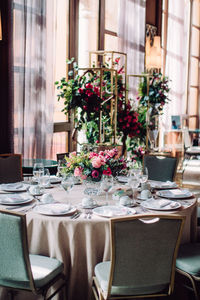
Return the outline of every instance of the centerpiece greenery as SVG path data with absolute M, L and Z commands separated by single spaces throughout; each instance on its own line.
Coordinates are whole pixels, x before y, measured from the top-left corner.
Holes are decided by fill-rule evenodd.
M 110 125 L 111 114 L 109 101 L 107 101 L 111 94 L 111 72 L 107 71 L 103 72 L 103 78 L 100 78 L 99 74 L 91 70 L 80 76 L 78 72 L 78 64 L 72 59 L 67 61 L 68 64 L 73 64 L 73 68 L 69 73 L 69 79 L 63 78 L 55 83 L 59 92 L 58 95 L 58 101 L 63 98 L 64 102 L 63 112 L 66 114 L 74 110 L 75 114 L 75 127 L 78 131 L 84 129 L 86 134 L 88 144 L 95 145 L 99 143 L 99 121 L 100 111 L 104 111 L 102 118 L 103 119 L 105 138 L 104 143 L 108 142 L 113 134 L 113 129 Z M 157 115 L 162 113 L 164 105 L 169 101 L 168 95 L 169 91 L 169 81 L 167 77 L 163 77 L 161 73 L 153 73 L 149 80 L 149 95 L 147 95 L 147 76 L 142 77 L 138 87 L 138 98 L 135 100 L 129 100 L 125 99 L 125 89 L 123 78 L 124 67 L 119 66 L 120 58 L 116 58 L 114 63 L 116 68 L 118 69 L 117 74 L 118 108 L 117 106 L 117 132 L 118 144 L 123 145 L 122 155 L 126 150 L 131 153 L 134 158 L 137 154 L 140 161 L 146 145 L 146 138 L 147 122 L 147 116 L 150 106 Z M 100 83 L 102 79 L 102 92 L 100 96 Z M 105 63 L 105 67 L 109 68 L 108 64 Z M 115 76 L 112 81 L 115 85 Z

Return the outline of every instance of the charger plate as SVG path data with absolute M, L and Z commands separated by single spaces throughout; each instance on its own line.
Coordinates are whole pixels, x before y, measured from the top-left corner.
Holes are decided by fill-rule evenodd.
M 32 195 L 26 194 L 12 194 L 6 193 L 8 194 L 0 194 L 0 204 L 7 205 L 18 205 L 28 203 L 32 201 L 34 199 Z
M 183 199 L 192 197 L 193 195 L 190 191 L 182 189 L 174 189 L 170 190 L 165 190 L 157 191 L 156 194 L 161 197 L 165 198 L 176 199 Z
M 133 209 L 132 209 L 122 206 L 100 206 L 102 207 L 97 207 L 93 209 L 93 213 L 99 216 L 106 217 L 116 217 L 128 215 L 133 214 L 134 214 L 137 212 Z
M 65 215 L 69 215 L 75 212 L 76 210 L 76 208 L 67 204 L 61 203 L 50 203 L 48 204 L 44 204 L 38 205 L 32 210 L 35 212 L 40 214 L 54 216 Z
M 151 198 L 153 199 L 143 201 L 140 205 L 145 208 L 147 209 L 154 210 L 167 211 L 172 210 L 176 210 L 181 207 L 181 204 L 179 202 L 171 201 L 173 200 L 159 199 L 155 199 Z
M 26 185 L 28 184 L 24 184 L 19 182 L 20 183 L 16 183 L 2 184 L 1 183 L 0 188 L 2 191 L 11 192 L 24 192 L 26 191 L 28 186 Z

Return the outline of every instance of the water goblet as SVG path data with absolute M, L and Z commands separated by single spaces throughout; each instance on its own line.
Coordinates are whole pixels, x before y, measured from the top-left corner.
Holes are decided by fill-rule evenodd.
M 111 175 L 102 175 L 101 182 L 101 190 L 102 190 L 106 192 L 106 205 L 108 205 L 108 194 L 111 189 L 112 189 L 113 185 L 113 176 Z
M 69 176 L 71 175 L 67 176 L 66 176 L 62 178 L 61 185 L 63 189 L 67 192 L 68 195 L 69 193 L 73 187 L 74 185 L 74 180 L 73 176 Z M 70 207 L 70 202 L 68 198 L 68 203 Z
M 128 181 L 128 185 L 132 188 L 133 198 L 134 200 L 136 192 L 138 187 L 139 187 L 140 181 L 138 177 L 136 176 L 130 176 L 129 180 Z
M 147 167 L 144 167 L 140 175 L 139 179 L 141 184 L 147 182 L 148 178 L 148 171 Z
M 44 175 L 44 165 L 41 163 L 35 163 L 33 167 L 33 177 L 34 181 L 39 182 L 40 177 Z
M 44 187 L 49 187 L 50 185 L 50 174 L 49 169 L 44 169 L 44 172 L 43 177 L 42 175 L 39 179 L 39 184 L 40 186 L 46 188 Z

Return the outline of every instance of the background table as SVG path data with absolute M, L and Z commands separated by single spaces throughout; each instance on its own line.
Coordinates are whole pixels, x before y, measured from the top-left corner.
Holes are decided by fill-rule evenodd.
M 57 217 L 40 215 L 30 211 L 27 215 L 28 236 L 30 253 L 34 254 L 47 255 L 51 257 L 55 257 L 64 262 L 65 268 L 65 273 L 68 280 L 68 295 L 67 299 L 72 300 L 88 300 L 93 299 L 91 287 L 92 283 L 92 277 L 94 273 L 94 267 L 98 262 L 109 260 L 110 256 L 110 245 L 109 218 L 101 217 L 93 214 L 91 219 L 84 219 L 84 211 L 79 218 L 73 220 L 68 216 L 61 216 Z M 195 239 L 196 233 L 196 199 L 193 198 L 187 202 L 184 201 L 183 207 L 176 211 L 170 211 L 174 213 L 187 216 L 182 239 L 182 243 Z M 53 196 L 56 201 L 64 202 L 70 197 L 71 204 L 77 206 L 80 210 L 80 205 L 84 189 L 82 185 L 74 186 L 69 196 L 59 185 L 55 188 L 48 190 Z M 99 204 L 105 204 L 105 194 L 95 197 Z M 16 300 L 27 299 L 27 293 L 20 293 Z M 138 213 L 145 213 L 140 207 L 136 207 Z M 115 204 L 116 202 L 110 199 L 108 204 Z M 66 299 L 61 295 L 54 299 Z M 28 296 L 28 299 L 40 299 L 34 296 L 34 297 Z M 156 214 L 159 211 L 150 211 Z M 7 299 L 4 297 L 0 297 L 0 299 Z
M 33 167 L 35 163 L 42 163 L 46 169 L 47 168 L 48 168 L 51 175 L 55 175 L 57 172 L 57 161 L 44 159 L 23 159 L 22 163 L 23 175 L 24 176 L 31 176 L 33 173 Z

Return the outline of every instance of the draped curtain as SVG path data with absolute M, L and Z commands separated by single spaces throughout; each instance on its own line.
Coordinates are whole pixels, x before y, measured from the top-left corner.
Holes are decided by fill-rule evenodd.
M 127 74 L 131 75 L 136 74 L 141 74 L 144 70 L 145 45 L 145 24 L 146 4 L 146 0 L 120 0 L 119 19 L 118 38 L 119 36 L 119 50 L 123 52 L 127 53 Z M 136 80 L 129 80 L 129 90 L 131 91 L 130 95 L 135 94 L 137 90 Z
M 164 121 L 165 129 L 171 129 L 171 123 L 170 121 L 171 115 L 180 115 L 184 114 L 186 109 L 185 104 L 186 78 L 186 64 L 188 47 L 187 44 L 187 38 L 189 27 L 188 19 L 189 15 L 189 1 L 178 0 L 174 1 L 170 0 L 168 2 L 168 17 L 167 36 L 166 59 L 166 73 L 165 75 L 169 77 L 171 90 L 170 89 L 169 98 L 171 99 L 170 104 L 166 106 L 165 110 L 165 114 Z
M 51 158 L 53 130 L 54 88 L 54 59 L 55 21 L 54 12 L 55 0 L 13 0 L 14 22 L 14 125 L 15 129 L 14 134 L 14 145 L 16 153 L 22 153 L 24 158 Z

